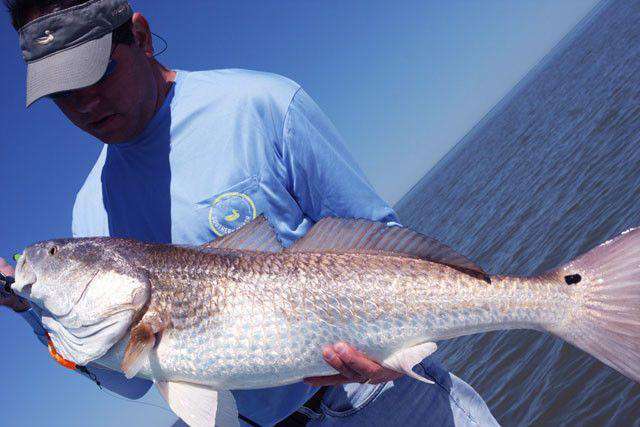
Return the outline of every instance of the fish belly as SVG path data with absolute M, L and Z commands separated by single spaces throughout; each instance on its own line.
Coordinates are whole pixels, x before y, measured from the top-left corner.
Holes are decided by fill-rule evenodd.
M 144 376 L 156 379 L 193 382 L 210 385 L 222 389 L 249 389 L 270 387 L 298 382 L 307 376 L 330 375 L 336 372 L 322 358 L 322 347 L 340 341 L 346 341 L 375 359 L 382 360 L 403 347 L 425 341 L 422 336 L 427 328 L 410 325 L 408 321 L 392 323 L 387 321 L 369 322 L 329 322 L 319 318 L 288 319 L 273 313 L 254 313 L 250 316 L 230 317 L 215 325 L 208 323 L 196 328 L 166 331 L 141 373 Z M 221 324 L 223 332 L 219 332 Z

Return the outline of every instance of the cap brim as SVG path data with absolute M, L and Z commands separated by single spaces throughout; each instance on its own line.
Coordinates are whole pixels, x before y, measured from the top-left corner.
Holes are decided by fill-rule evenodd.
M 91 85 L 100 80 L 106 71 L 109 62 L 112 44 L 112 34 L 111 32 L 100 38 L 55 53 L 27 64 L 27 86 L 26 103 L 27 107 L 37 100 L 47 95 L 59 92 L 83 88 Z

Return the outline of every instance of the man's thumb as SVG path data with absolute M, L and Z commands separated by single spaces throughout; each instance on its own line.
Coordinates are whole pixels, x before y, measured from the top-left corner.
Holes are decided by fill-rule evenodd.
M 0 273 L 1 273 L 7 276 L 12 276 L 14 273 L 14 268 L 10 265 L 2 258 L 0 258 Z

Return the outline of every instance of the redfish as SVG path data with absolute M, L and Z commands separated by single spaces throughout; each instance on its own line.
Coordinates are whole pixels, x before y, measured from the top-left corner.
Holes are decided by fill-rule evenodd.
M 640 383 L 640 230 L 631 230 L 595 248 L 567 264 L 537 277 L 511 277 L 488 274 L 480 267 L 440 242 L 404 228 L 369 221 L 328 218 L 319 221 L 308 234 L 290 247 L 283 250 L 267 221 L 261 216 L 238 231 L 198 248 L 111 238 L 62 239 L 39 243 L 27 248 L 18 262 L 13 290 L 42 309 L 42 319 L 60 356 L 83 366 L 91 361 L 128 375 L 152 379 L 174 412 L 191 425 L 238 425 L 237 410 L 230 390 L 272 387 L 301 381 L 304 377 L 334 374 L 334 370 L 322 359 L 322 346 L 344 340 L 384 366 L 430 383 L 411 368 L 436 350 L 436 341 L 485 331 L 520 328 L 547 331 L 573 344 L 632 379 Z

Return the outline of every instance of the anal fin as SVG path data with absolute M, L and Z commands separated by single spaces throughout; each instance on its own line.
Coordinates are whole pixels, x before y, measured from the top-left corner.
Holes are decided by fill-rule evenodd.
M 434 382 L 414 372 L 412 368 L 437 350 L 437 345 L 431 341 L 401 350 L 393 354 L 382 362 L 381 365 L 399 372 L 401 372 L 415 379 L 425 383 L 434 384 Z
M 170 382 L 158 381 L 156 385 L 160 393 L 177 416 L 190 426 L 195 427 L 205 426 L 228 427 L 239 427 L 238 412 L 234 397 L 230 391 L 225 390 L 217 391 L 203 385 L 181 382 Z

